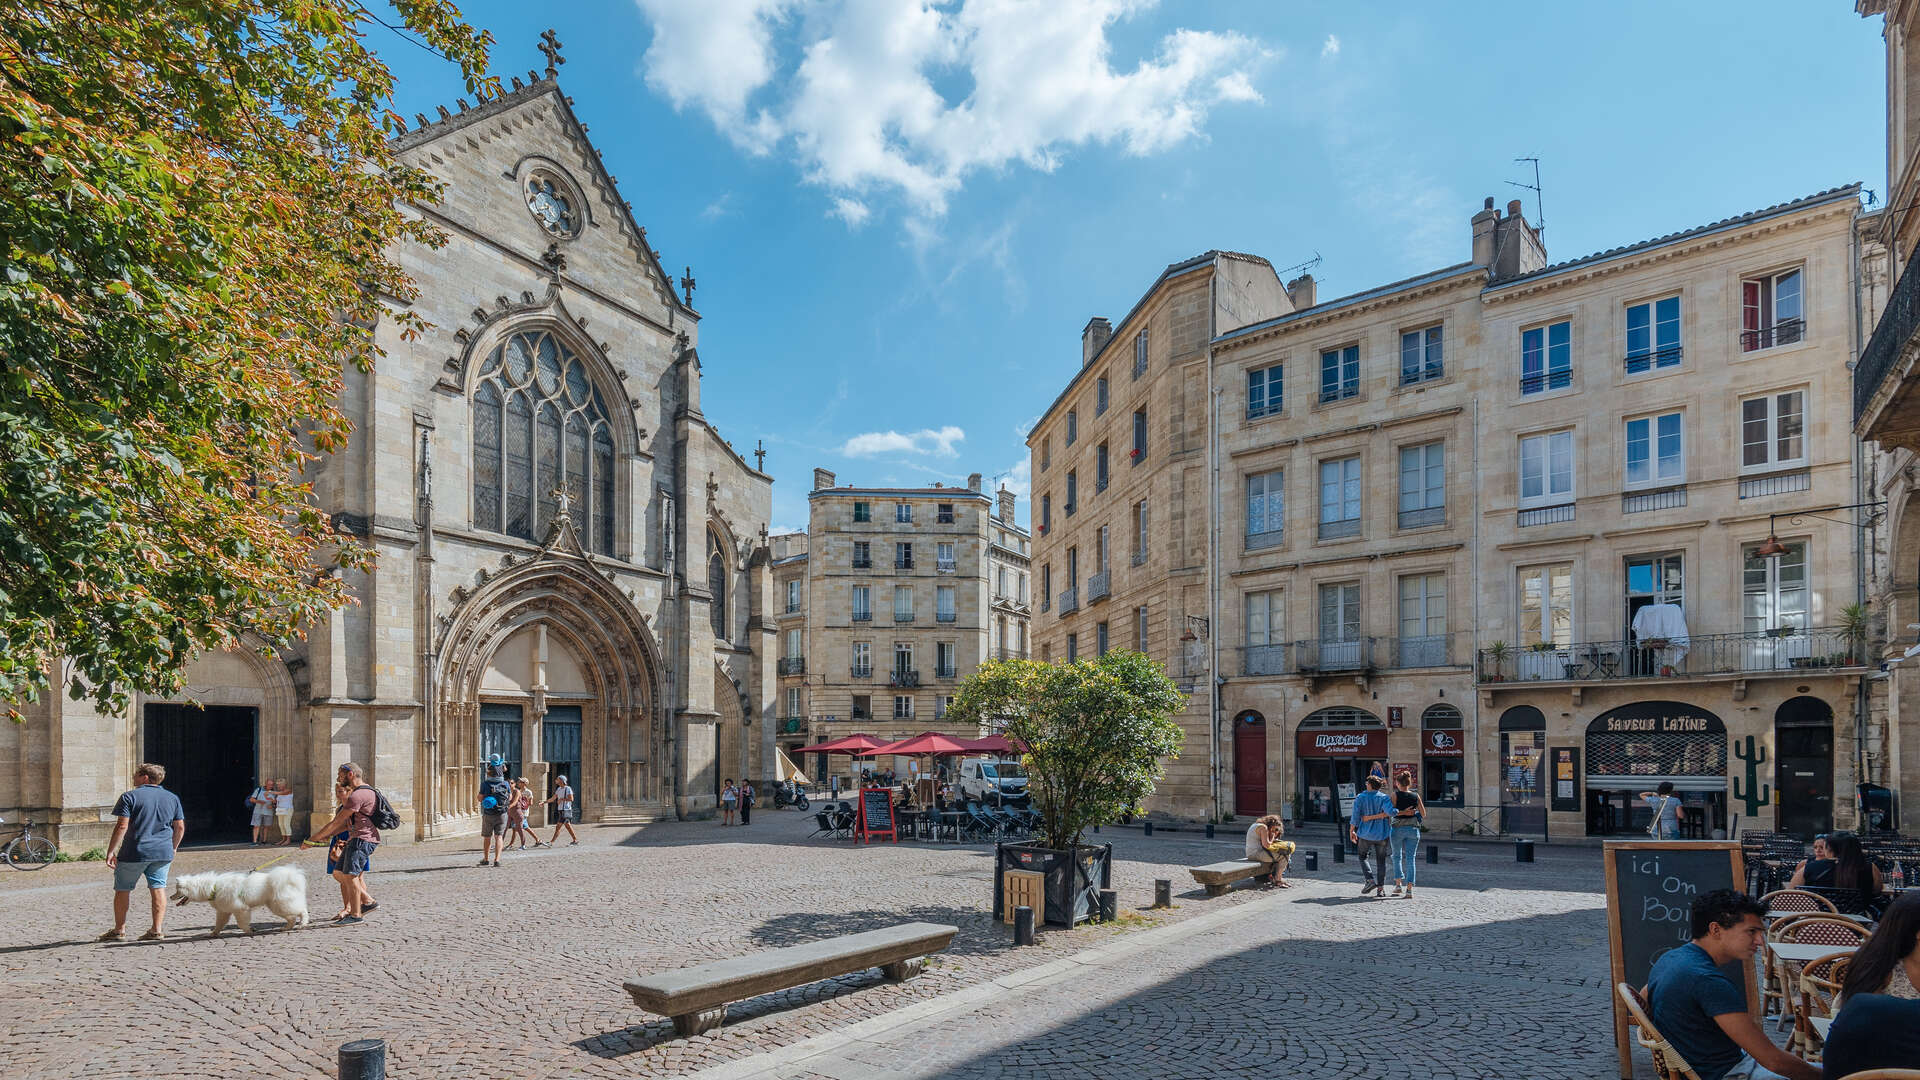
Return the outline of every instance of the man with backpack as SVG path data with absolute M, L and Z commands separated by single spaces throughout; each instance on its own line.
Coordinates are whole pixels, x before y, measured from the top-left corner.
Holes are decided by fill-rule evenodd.
M 361 767 L 349 761 L 338 768 L 338 781 L 346 794 L 334 818 L 302 843 L 302 847 L 312 847 L 343 831 L 348 835 L 333 875 L 339 883 L 345 915 L 337 920 L 341 925 L 363 922 L 362 916 L 377 906 L 367 894 L 363 879 L 380 839 L 380 828 L 398 828 L 399 818 L 377 790 L 365 784 Z
M 512 796 L 511 786 L 504 777 L 505 762 L 497 755 L 489 760 L 486 778 L 481 781 L 477 798 L 481 814 L 481 833 L 483 844 L 483 856 L 479 866 L 500 866 L 498 857 L 504 844 L 508 806 Z

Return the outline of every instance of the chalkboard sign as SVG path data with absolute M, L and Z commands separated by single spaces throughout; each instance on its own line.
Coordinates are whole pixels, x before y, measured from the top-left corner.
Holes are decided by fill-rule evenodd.
M 1739 843 L 1730 841 L 1608 841 L 1604 849 L 1612 981 L 1643 989 L 1653 966 L 1661 956 L 1691 940 L 1691 906 L 1695 897 L 1716 889 L 1742 888 L 1746 877 Z M 1622 1080 L 1632 1077 L 1627 1017 L 1616 992 L 1613 997 L 1616 1038 Z M 1750 1012 L 1758 1013 L 1759 1001 L 1752 963 L 1735 963 L 1721 969 L 1739 986 L 1745 986 Z
M 858 838 L 862 843 L 881 837 L 898 842 L 893 814 L 891 788 L 862 788 L 859 793 L 859 811 L 856 822 Z

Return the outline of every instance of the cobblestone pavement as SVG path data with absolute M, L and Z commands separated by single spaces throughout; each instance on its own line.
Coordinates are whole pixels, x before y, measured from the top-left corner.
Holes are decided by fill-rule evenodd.
M 962 1078 L 1030 1066 L 1038 1076 L 1222 1075 L 1287 1064 L 1298 1076 L 1605 1077 L 1611 1062 L 1598 852 L 1541 848 L 1538 863 L 1516 866 L 1507 847 L 1450 847 L 1416 902 L 1357 901 L 1357 863 L 1333 864 L 1322 841 L 1320 870 L 1285 894 L 1242 889 L 1213 900 L 1193 888 L 1184 867 L 1235 855 L 1239 839 L 1109 829 L 1122 906 L 1137 913 L 1117 926 L 1045 931 L 1037 947 L 1016 950 L 990 914 L 990 850 L 946 845 L 875 845 L 805 839 L 812 818 L 765 810 L 748 829 L 699 822 L 584 829 L 582 846 L 510 855 L 501 869 L 475 867 L 475 841 L 449 841 L 384 852 L 369 883 L 383 906 L 362 925 L 205 940 L 211 912 L 197 905 L 170 913 L 168 942 L 96 944 L 89 939 L 108 924 L 108 873 L 98 864 L 63 864 L 33 874 L 0 872 L 0 1028 L 8 1077 L 331 1076 L 335 1048 L 354 1037 L 388 1039 L 391 1077 L 678 1076 L 731 1062 L 746 1068 L 769 1052 L 979 986 L 1000 998 L 901 1046 L 873 1043 L 848 1065 Z M 721 1031 L 677 1040 L 666 1020 L 637 1011 L 619 985 L 634 975 L 904 920 L 954 922 L 961 934 L 921 977 L 899 985 L 858 974 L 738 1004 Z M 1238 912 L 1177 942 L 1137 949 L 1099 979 L 1007 996 L 986 983 L 1219 911 Z M 275 851 L 189 850 L 174 871 L 248 868 Z M 324 921 L 338 901 L 318 850 L 288 859 L 308 872 L 313 913 Z M 1145 912 L 1157 877 L 1175 880 L 1176 909 Z

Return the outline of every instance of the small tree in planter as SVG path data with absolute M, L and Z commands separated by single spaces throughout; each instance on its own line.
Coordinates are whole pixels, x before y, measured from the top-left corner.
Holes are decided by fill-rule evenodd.
M 1172 718 L 1187 705 L 1186 698 L 1155 661 L 1137 652 L 1114 650 L 1101 657 L 1057 665 L 1028 660 L 989 661 L 963 682 L 949 710 L 950 723 L 992 727 L 1026 748 L 1022 760 L 1028 774 L 1030 804 L 1041 819 L 1041 837 L 1028 843 L 1002 845 L 995 869 L 995 910 L 999 916 L 1003 869 L 1033 868 L 1047 874 L 1044 922 L 1071 926 L 1097 909 L 1097 893 L 1109 871 L 1112 848 L 1082 845 L 1086 829 L 1134 810 L 1153 790 L 1167 759 L 1178 756 L 1184 732 Z

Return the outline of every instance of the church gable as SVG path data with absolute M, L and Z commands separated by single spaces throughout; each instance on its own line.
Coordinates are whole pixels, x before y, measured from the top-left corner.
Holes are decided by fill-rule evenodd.
M 544 79 L 528 73 L 528 85 L 515 78 L 510 91 L 471 108 L 462 99 L 457 112 L 441 106 L 439 120 L 416 117 L 424 125 L 394 140 L 402 159 L 438 176 L 444 184 L 442 202 L 428 211 L 442 222 L 549 266 L 561 261 L 567 277 L 634 308 L 664 326 L 681 327 L 697 317 L 674 292 L 674 285 L 586 135 L 550 68 Z

